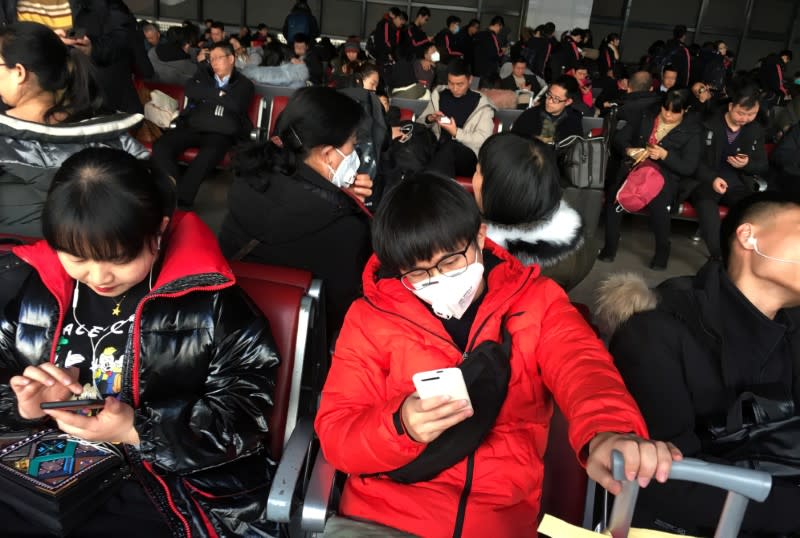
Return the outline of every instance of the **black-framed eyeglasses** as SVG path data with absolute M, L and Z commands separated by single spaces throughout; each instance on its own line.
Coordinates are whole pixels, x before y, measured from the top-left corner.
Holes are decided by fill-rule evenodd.
M 560 98 L 556 96 L 549 91 L 545 93 L 545 95 L 548 100 L 557 104 L 560 104 L 565 102 L 569 99 L 567 98 Z
M 432 277 L 431 272 L 435 268 L 439 274 L 448 277 L 455 277 L 461 275 L 466 271 L 469 264 L 467 256 L 467 252 L 474 242 L 470 241 L 465 248 L 461 251 L 449 254 L 444 257 L 434 266 L 427 268 L 415 268 L 400 275 L 400 280 L 404 287 L 410 291 L 414 291 L 420 287 L 424 287 L 431 284 Z

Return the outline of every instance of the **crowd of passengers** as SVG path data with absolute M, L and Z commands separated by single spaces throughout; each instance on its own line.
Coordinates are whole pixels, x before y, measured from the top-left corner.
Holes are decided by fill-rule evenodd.
M 393 7 L 368 37 L 348 39 L 335 54 L 304 0 L 298 1 L 281 28 L 287 48 L 263 24 L 228 37 L 222 24 L 208 21 L 202 34 L 189 23 L 160 35 L 157 25 L 138 23 L 120 0 L 89 0 L 83 3 L 19 2 L 5 11 L 0 32 L 0 233 L 27 236 L 0 259 L 0 443 L 22 433 L 53 427 L 75 440 L 123 446 L 127 472 L 118 487 L 91 498 L 69 536 L 267 537 L 285 532 L 265 518 L 266 497 L 275 471 L 267 443 L 279 356 L 267 320 L 237 285 L 228 260 L 301 268 L 323 280 L 327 340 L 333 355 L 314 425 L 326 460 L 348 475 L 337 511 L 323 536 L 533 536 L 540 517 L 544 456 L 554 403 L 569 422 L 568 441 L 589 476 L 614 495 L 622 488 L 610 473 L 612 450 L 624 453 L 626 477 L 643 485 L 634 525 L 683 534 L 709 535 L 723 506 L 724 491 L 667 479 L 672 462 L 687 457 L 768 470 L 775 480 L 767 501 L 748 506 L 742 536 L 791 536 L 800 532 L 793 508 L 800 499 L 795 410 L 800 401 L 800 349 L 795 308 L 800 306 L 800 139 L 799 85 L 786 72 L 791 52 L 768 56 L 754 72 L 732 73 L 733 56 L 723 42 L 686 46 L 686 27 L 676 27 L 672 40 L 655 43 L 628 75 L 615 33 L 594 50 L 590 31 L 574 29 L 557 40 L 552 22 L 511 37 L 499 15 L 485 28 L 452 15 L 434 37 L 425 30 L 431 11 L 422 7 L 414 20 Z M 655 235 L 654 270 L 668 266 L 671 212 L 688 199 L 696 209 L 709 260 L 694 276 L 669 279 L 653 290 L 636 274 L 612 275 L 598 289 L 597 330 L 570 302 L 566 292 L 598 257 L 613 261 L 621 237 L 617 194 L 634 161 L 651 163 L 662 181 L 645 206 Z M 565 199 L 557 143 L 584 132 L 581 118 L 597 114 L 612 124 L 603 223 L 586 221 Z M 150 150 L 140 142 L 143 103 L 133 84 L 131 75 L 184 81 L 187 101 L 172 129 L 159 132 Z M 254 84 L 274 76 L 298 85 L 266 141 L 248 142 Z M 234 177 L 218 237 L 192 210 L 201 184 L 231 150 Z M 471 399 L 419 398 L 412 378 L 416 373 L 452 367 L 463 370 Z M 44 536 L 51 514 L 35 513 L 0 493 L 0 518 L 8 536 Z M 99 412 L 42 409 L 41 403 L 88 398 L 104 402 Z M 415 122 L 400 120 L 392 96 L 427 101 Z M 522 110 L 510 131 L 494 134 L 498 103 Z M 768 432 L 732 447 L 718 440 L 752 426 Z M 598 256 L 588 237 L 602 223 L 606 242 Z M 199 151 L 185 168 L 178 165 L 181 154 L 192 146 Z M 471 176 L 472 193 L 453 180 Z M 778 143 L 769 161 L 765 148 L 767 138 Z

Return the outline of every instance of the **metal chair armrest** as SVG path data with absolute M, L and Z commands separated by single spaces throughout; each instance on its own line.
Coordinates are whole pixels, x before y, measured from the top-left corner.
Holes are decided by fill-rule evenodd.
M 302 530 L 310 532 L 323 532 L 328 517 L 330 504 L 334 486 L 336 470 L 324 457 L 321 449 L 316 457 L 303 503 L 301 525 Z
M 313 421 L 309 419 L 302 419 L 297 424 L 286 445 L 270 488 L 267 504 L 266 514 L 268 520 L 283 523 L 289 523 L 291 518 L 292 501 L 304 468 L 314 437 Z

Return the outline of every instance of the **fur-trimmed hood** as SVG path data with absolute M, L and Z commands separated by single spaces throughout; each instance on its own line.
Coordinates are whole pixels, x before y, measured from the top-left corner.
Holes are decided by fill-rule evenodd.
M 630 272 L 612 274 L 602 281 L 597 290 L 597 296 L 595 312 L 595 321 L 602 333 L 611 336 L 618 327 L 636 313 L 655 309 L 658 303 L 658 296 L 655 290 L 650 288 L 641 274 Z
M 563 260 L 582 246 L 585 238 L 583 217 L 562 199 L 557 209 L 547 220 L 520 224 L 512 226 L 499 224 L 488 221 L 488 236 L 516 257 L 526 265 L 537 264 L 543 268 L 551 267 Z

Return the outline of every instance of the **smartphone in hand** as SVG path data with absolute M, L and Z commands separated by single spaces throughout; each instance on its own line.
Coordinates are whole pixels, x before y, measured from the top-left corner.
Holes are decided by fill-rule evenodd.
M 91 410 L 102 409 L 105 404 L 105 400 L 91 399 L 79 399 L 77 400 L 56 401 L 46 402 L 42 402 L 39 407 L 43 410 L 68 410 L 72 411 Z
M 451 122 L 450 118 L 446 116 L 441 116 L 438 121 L 439 121 L 440 124 L 450 124 Z
M 420 372 L 411 376 L 418 394 L 421 399 L 426 399 L 439 396 L 450 396 L 451 400 L 466 400 L 470 403 L 470 397 L 463 376 L 462 371 L 458 368 L 447 368 L 443 369 Z

